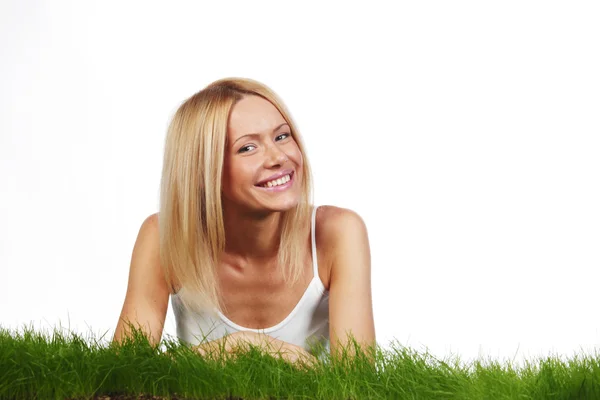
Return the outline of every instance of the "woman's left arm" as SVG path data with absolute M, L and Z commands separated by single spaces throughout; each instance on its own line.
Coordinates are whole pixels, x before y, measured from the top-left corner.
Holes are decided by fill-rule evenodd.
M 372 301 L 371 280 L 371 262 L 370 249 L 366 225 L 360 216 L 352 210 L 335 207 L 328 207 L 327 215 L 323 219 L 323 226 L 321 230 L 330 253 L 328 257 L 331 261 L 331 269 L 329 294 L 330 342 L 332 356 L 341 356 L 342 349 L 347 349 L 351 357 L 355 355 L 349 335 L 352 334 L 357 343 L 361 346 L 361 350 L 374 364 L 374 358 L 366 351 L 369 347 L 373 348 L 376 344 Z
M 261 348 L 274 357 L 280 356 L 285 360 L 295 365 L 302 365 L 311 367 L 317 364 L 318 362 L 317 358 L 301 347 L 291 343 L 285 342 L 279 339 L 274 338 L 268 335 L 250 331 L 248 331 L 243 333 L 250 343 Z
M 328 206 L 317 236 L 321 235 L 323 242 L 323 248 L 327 248 L 330 253 L 328 257 L 331 261 L 329 308 L 330 342 L 332 356 L 341 357 L 342 349 L 348 349 L 351 357 L 355 355 L 350 344 L 350 333 L 363 351 L 376 346 L 371 287 L 371 264 L 370 249 L 366 225 L 360 216 L 351 210 Z M 319 361 L 302 347 L 273 338 L 265 334 L 247 332 L 255 345 L 264 347 L 266 343 L 270 354 L 277 355 L 280 348 L 286 360 L 294 363 L 305 362 L 313 364 Z M 375 361 L 371 354 L 364 352 L 373 365 Z

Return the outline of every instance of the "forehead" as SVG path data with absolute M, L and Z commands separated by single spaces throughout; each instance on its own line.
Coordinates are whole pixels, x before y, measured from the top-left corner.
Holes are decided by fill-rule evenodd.
M 277 126 L 285 122 L 284 118 L 274 105 L 268 101 L 258 96 L 251 95 L 244 97 L 235 104 L 232 108 L 228 123 L 228 137 L 233 140 L 246 134 L 271 132 Z

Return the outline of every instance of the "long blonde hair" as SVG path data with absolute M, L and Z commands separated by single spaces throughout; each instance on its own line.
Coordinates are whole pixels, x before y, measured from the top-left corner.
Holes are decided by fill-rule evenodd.
M 161 265 L 172 292 L 175 292 L 175 285 L 179 284 L 178 296 L 185 308 L 196 312 L 203 310 L 223 312 L 224 308 L 216 274 L 219 260 L 225 248 L 225 235 L 221 194 L 221 183 L 229 115 L 234 105 L 246 95 L 257 95 L 272 103 L 290 126 L 291 132 L 303 156 L 303 176 L 300 202 L 292 209 L 282 213 L 282 232 L 279 246 L 278 265 L 283 266 L 285 282 L 290 285 L 299 280 L 305 260 L 306 240 L 310 226 L 310 217 L 312 209 L 312 177 L 303 141 L 289 113 L 280 98 L 267 86 L 254 80 L 242 78 L 227 78 L 215 81 L 189 98 L 178 108 L 169 126 L 166 139 L 160 192 L 159 227 Z

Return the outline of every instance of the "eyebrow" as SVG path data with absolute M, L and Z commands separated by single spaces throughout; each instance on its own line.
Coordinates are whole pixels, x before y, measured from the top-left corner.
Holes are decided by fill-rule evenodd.
M 241 136 L 237 139 L 236 139 L 232 145 L 233 146 L 234 146 L 236 142 L 245 137 L 256 137 L 261 136 L 257 133 L 249 133 L 251 134 L 246 134 L 242 136 Z M 290 126 L 289 125 L 287 122 L 285 122 L 273 129 L 272 133 L 274 133 L 282 127 L 286 125 Z

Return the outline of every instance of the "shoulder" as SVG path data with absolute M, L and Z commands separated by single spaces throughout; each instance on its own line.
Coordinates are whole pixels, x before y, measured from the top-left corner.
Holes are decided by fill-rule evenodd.
M 141 225 L 139 229 L 138 236 L 138 241 L 142 243 L 146 247 L 152 247 L 156 253 L 158 253 L 159 241 L 159 233 L 158 214 L 156 213 L 145 218 Z
M 144 228 L 148 231 L 152 231 L 154 235 L 155 234 L 158 235 L 158 213 L 155 213 L 150 215 L 144 220 L 142 224 L 142 228 Z
M 141 245 L 147 248 L 152 247 L 156 253 L 158 249 L 159 240 L 158 219 L 158 214 L 155 213 L 145 218 L 141 225 L 139 229 L 137 242 Z
M 318 234 L 330 245 L 335 244 L 340 235 L 345 235 L 350 230 L 355 230 L 366 231 L 366 226 L 361 216 L 356 212 L 352 210 L 344 208 L 328 205 L 323 205 L 318 208 L 316 215 L 316 224 L 317 236 Z
M 154 264 L 158 264 L 160 249 L 160 239 L 158 225 L 158 214 L 152 214 L 144 219 L 140 227 L 134 248 L 134 256 L 141 257 L 144 263 L 148 263 L 151 259 Z
M 332 355 L 345 348 L 351 349 L 348 333 L 352 333 L 358 344 L 370 346 L 375 342 L 375 335 L 372 305 L 371 274 L 371 259 L 369 242 L 365 223 L 360 215 L 354 211 L 337 207 L 327 206 L 323 208 L 321 224 L 322 235 L 328 243 L 327 248 L 328 258 L 330 262 L 329 299 L 329 333 Z
M 331 265 L 340 254 L 352 251 L 352 247 L 358 245 L 363 248 L 368 245 L 367 230 L 366 225 L 362 217 L 356 212 L 349 209 L 328 205 L 323 205 L 318 208 L 316 213 L 315 234 L 316 238 L 320 244 L 320 247 L 326 251 L 328 263 Z
M 140 228 L 138 236 L 138 240 L 145 249 L 146 252 L 152 255 L 154 259 L 154 263 L 160 266 L 160 272 L 156 272 L 162 275 L 164 274 L 164 269 L 160 263 L 160 242 L 159 219 L 159 213 L 154 213 L 145 218 Z M 180 286 L 177 280 L 171 276 L 171 278 L 174 284 L 169 284 L 165 281 L 168 287 L 176 288 L 176 292 Z

